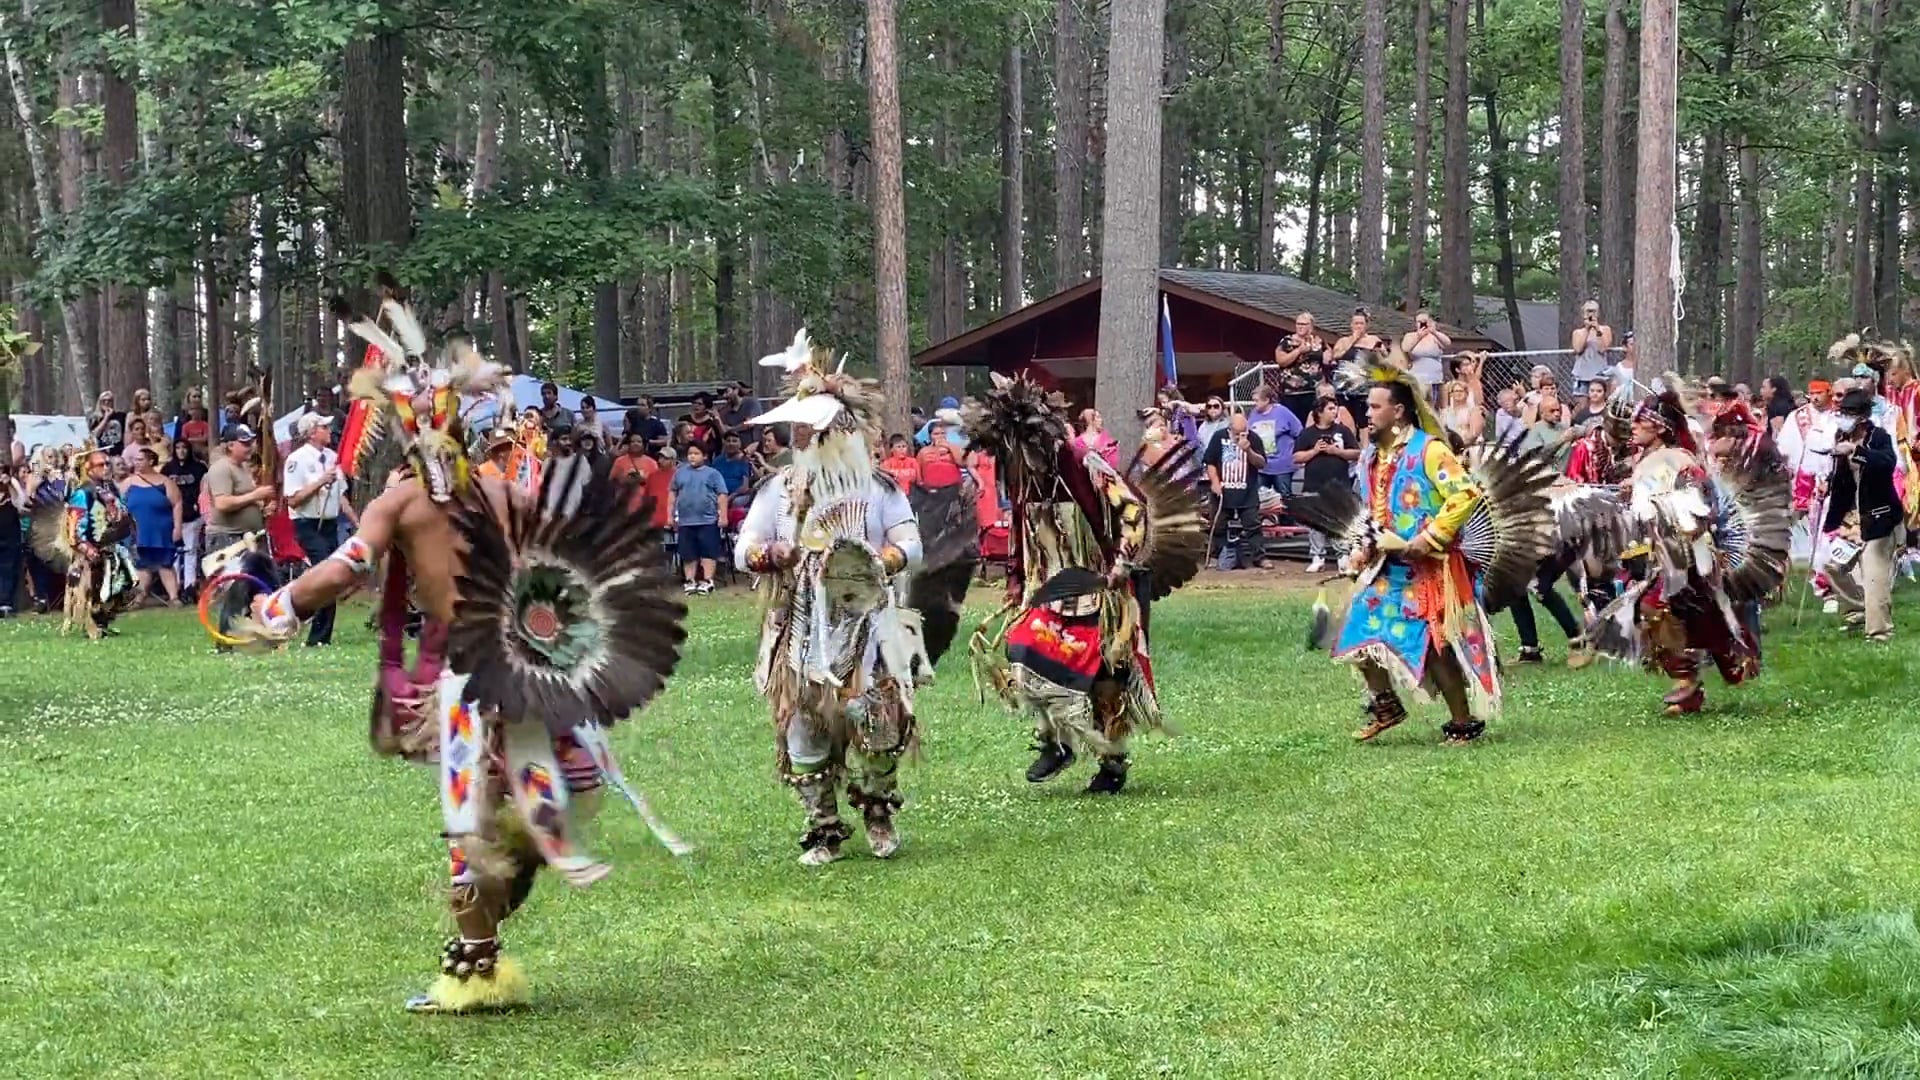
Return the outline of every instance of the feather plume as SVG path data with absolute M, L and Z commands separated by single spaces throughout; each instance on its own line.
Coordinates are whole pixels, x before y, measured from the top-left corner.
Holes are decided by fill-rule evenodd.
M 1862 346 L 1862 338 L 1858 332 L 1848 334 L 1830 346 L 1827 355 L 1829 360 L 1837 362 L 1847 357 Z
M 1554 551 L 1559 539 L 1549 494 L 1559 474 L 1549 448 L 1539 447 L 1521 453 L 1511 449 L 1490 453 L 1472 470 L 1482 496 L 1455 540 L 1466 559 L 1480 569 L 1482 603 L 1489 612 L 1497 612 L 1524 595 L 1542 562 Z
M 1773 596 L 1785 580 L 1791 566 L 1791 536 L 1793 525 L 1790 479 L 1784 470 L 1774 467 L 1774 462 L 1749 459 L 1728 464 L 1715 479 L 1717 519 L 1714 530 L 1719 563 L 1723 572 L 1726 592 L 1736 602 L 1759 601 Z
M 349 330 L 366 342 L 377 349 L 389 365 L 403 365 L 407 363 L 407 355 L 400 343 L 380 328 L 374 321 L 363 318 L 354 318 L 348 324 Z
M 1193 579 L 1205 562 L 1207 543 L 1207 520 L 1193 480 L 1197 456 L 1191 444 L 1183 443 L 1151 466 L 1143 467 L 1138 453 L 1126 473 L 1145 510 L 1145 539 L 1136 560 L 1148 571 L 1151 590 L 1148 600 L 1159 600 Z
M 1317 591 L 1313 604 L 1306 643 L 1307 651 L 1325 651 L 1331 647 L 1332 614 L 1328 605 L 1326 591 L 1324 587 Z
M 404 352 L 404 358 L 418 358 L 426 356 L 427 342 L 425 332 L 409 307 L 399 300 L 390 297 L 382 300 L 381 310 Z
M 446 352 L 452 371 L 450 385 L 461 394 L 477 394 L 491 392 L 499 387 L 506 371 L 502 365 L 486 360 L 477 350 L 470 339 L 463 336 L 448 341 Z

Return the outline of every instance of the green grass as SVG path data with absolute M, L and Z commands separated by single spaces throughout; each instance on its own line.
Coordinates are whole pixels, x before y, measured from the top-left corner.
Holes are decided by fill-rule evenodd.
M 1909 913 L 1920 863 L 1920 730 L 1913 725 L 1915 649 L 1841 640 L 1816 610 L 1771 612 L 1767 674 L 1746 689 L 1710 685 L 1711 713 L 1684 721 L 1658 717 L 1660 683 L 1620 668 L 1522 670 L 1510 678 L 1505 717 L 1481 746 L 1441 749 L 1433 709 L 1369 747 L 1349 742 L 1360 696 L 1350 674 L 1300 650 L 1307 610 L 1298 597 L 1190 589 L 1155 612 L 1163 703 L 1187 733 L 1140 743 L 1128 793 L 1115 801 L 1080 796 L 1089 769 L 1030 788 L 1024 723 L 976 701 L 959 655 L 922 699 L 926 760 L 907 771 L 906 849 L 892 865 L 859 855 L 819 872 L 795 865 L 798 808 L 774 778 L 767 716 L 749 681 L 756 623 L 744 598 L 696 605 L 686 662 L 661 702 L 615 734 L 628 771 L 700 852 L 674 861 L 624 808 L 611 803 L 590 837 L 617 873 L 584 893 L 544 880 L 506 935 L 534 978 L 534 1009 L 482 1020 L 407 1016 L 396 1005 L 431 973 L 444 929 L 437 805 L 427 771 L 371 756 L 363 741 L 371 651 L 356 608 L 338 649 L 263 657 L 215 657 L 188 615 L 142 612 L 103 646 L 59 637 L 40 619 L 0 624 L 0 1067 L 18 1076 L 576 1076 L 1743 1076 L 1920 1074 L 1920 941 Z

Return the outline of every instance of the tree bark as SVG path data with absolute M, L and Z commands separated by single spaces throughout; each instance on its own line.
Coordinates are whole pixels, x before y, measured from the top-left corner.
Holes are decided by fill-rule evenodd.
M 1688 298 L 1685 323 L 1681 327 L 1683 350 L 1681 362 L 1687 372 L 1703 374 L 1717 372 L 1721 341 L 1719 335 L 1724 299 L 1721 265 L 1724 252 L 1724 214 L 1727 201 L 1727 170 L 1728 136 L 1723 127 L 1710 127 L 1703 132 L 1704 146 L 1700 161 L 1700 178 L 1694 227 L 1694 247 L 1687 277 L 1694 294 Z M 1745 0 L 1725 0 L 1713 76 L 1724 83 L 1730 81 Z
M 1585 0 L 1561 0 L 1560 70 L 1561 93 L 1558 155 L 1560 342 L 1567 342 L 1580 322 L 1582 305 L 1590 296 L 1587 278 L 1587 217 L 1584 107 L 1585 99 Z
M 1162 115 L 1162 138 L 1160 146 L 1160 212 L 1157 266 L 1177 266 L 1181 264 L 1181 245 L 1185 214 L 1183 199 L 1182 171 L 1191 155 L 1189 132 L 1190 114 L 1181 99 L 1189 78 L 1190 60 L 1186 29 L 1186 4 L 1179 0 L 1168 0 L 1166 4 L 1164 109 Z
M 1356 280 L 1357 294 L 1364 303 L 1378 304 L 1385 300 L 1383 224 L 1385 214 L 1386 26 L 1386 0 L 1363 0 L 1362 84 L 1363 88 L 1360 192 L 1355 236 Z
M 1739 190 L 1739 235 L 1734 307 L 1731 325 L 1730 380 L 1752 383 L 1761 373 L 1757 361 L 1757 345 L 1761 328 L 1761 306 L 1765 285 L 1765 258 L 1763 242 L 1764 218 L 1761 202 L 1759 152 L 1750 141 L 1744 141 L 1738 152 Z
M 644 379 L 650 383 L 666 382 L 670 376 L 674 315 L 671 271 L 651 271 L 645 277 L 643 283 L 646 310 L 647 342 L 644 351 Z M 644 128 L 643 143 L 654 173 L 663 179 L 673 171 L 672 134 L 668 112 L 655 90 L 649 89 L 643 105 Z M 664 227 L 655 233 L 655 239 L 665 247 L 671 244 L 671 231 Z
M 1266 81 L 1261 162 L 1259 245 L 1255 268 L 1262 273 L 1272 272 L 1278 264 L 1279 191 L 1278 186 L 1282 139 L 1286 129 L 1282 112 L 1285 63 L 1287 0 L 1269 0 Z
M 1079 7 L 1081 0 L 1056 0 L 1056 13 L 1053 70 L 1055 88 L 1054 181 L 1054 216 L 1056 235 L 1053 286 L 1055 292 L 1074 286 L 1086 277 L 1085 194 L 1089 132 L 1089 108 L 1088 59 Z
M 1873 244 L 1876 223 L 1874 200 L 1877 159 L 1879 154 L 1880 82 L 1887 51 L 1886 17 L 1890 0 L 1866 0 L 1871 5 L 1868 39 L 1871 43 L 1867 69 L 1858 89 L 1857 120 L 1860 155 L 1855 169 L 1853 203 L 1854 213 L 1851 254 L 1851 310 L 1853 326 L 1864 330 L 1872 326 L 1875 316 Z
M 1606 0 L 1605 21 L 1606 48 L 1603 75 L 1600 162 L 1601 183 L 1599 299 L 1605 321 L 1627 318 L 1633 294 L 1633 176 L 1636 165 L 1632 140 L 1635 127 L 1628 79 L 1634 70 L 1626 16 L 1626 0 Z
M 108 385 L 122 401 L 130 401 L 134 390 L 148 385 L 145 290 L 137 285 L 113 284 L 105 290 L 106 315 L 102 350 Z M 99 71 L 103 126 L 102 167 L 110 184 L 120 189 L 132 181 L 139 168 L 137 101 L 134 83 L 110 60 L 102 64 Z M 135 0 L 100 0 L 101 23 L 104 34 L 130 44 L 135 36 Z
M 1677 359 L 1674 283 L 1671 268 L 1674 255 L 1671 234 L 1674 219 L 1677 154 L 1674 128 L 1677 93 L 1678 0 L 1643 0 L 1639 99 L 1633 324 L 1636 335 L 1636 369 L 1642 379 L 1673 370 Z
M 1443 125 L 1443 205 L 1441 217 L 1441 285 L 1440 321 L 1463 327 L 1473 327 L 1477 321 L 1474 305 L 1469 196 L 1468 113 L 1468 0 L 1446 0 L 1447 23 L 1444 60 L 1446 79 Z
M 1414 161 L 1411 178 L 1407 275 L 1404 303 L 1407 312 L 1412 313 L 1425 305 L 1429 207 L 1429 179 L 1431 172 L 1431 66 L 1432 0 L 1414 0 L 1414 28 L 1415 72 L 1413 81 L 1414 111 L 1413 147 Z
M 1024 66 L 1019 36 L 1020 24 L 1016 22 L 1011 29 L 1011 39 L 1003 60 L 1000 217 L 999 256 L 1000 310 L 1003 315 L 1023 307 L 1025 294 L 1024 265 Z
M 387 262 L 397 256 L 411 234 L 411 200 L 407 177 L 404 45 L 401 33 L 391 25 L 399 15 L 383 5 L 378 26 L 365 27 L 345 46 L 340 115 L 340 142 L 345 232 L 342 256 Z M 363 310 L 371 306 L 365 287 L 349 291 L 352 299 Z M 349 354 L 357 358 L 365 347 L 357 338 L 349 342 Z
M 1906 172 L 1910 154 L 1885 154 L 1877 163 L 1880 174 L 1880 191 L 1877 209 L 1877 263 L 1874 278 L 1875 326 L 1882 336 L 1898 340 L 1901 335 L 1901 195 L 1907 191 Z M 1901 120 L 1899 95 L 1891 91 L 1880 95 L 1877 133 L 1897 134 Z M 1887 9 L 1885 20 L 1887 27 L 1901 27 L 1899 0 L 1883 0 Z
M 1526 351 L 1529 347 L 1518 303 L 1516 262 L 1508 169 L 1508 143 L 1498 108 L 1498 73 L 1485 74 L 1484 110 L 1489 142 L 1488 173 L 1498 254 L 1496 276 L 1517 350 Z M 1485 0 L 1476 0 L 1476 20 L 1479 31 L 1485 33 Z
M 1122 448 L 1137 446 L 1141 427 L 1137 412 L 1153 399 L 1160 272 L 1154 259 L 1158 231 L 1161 115 L 1160 93 L 1164 45 L 1164 0 L 1132 0 L 1111 5 L 1107 158 L 1104 170 L 1103 261 L 1095 403 Z
M 896 0 L 869 0 L 867 7 L 867 32 L 869 52 L 869 101 L 873 171 L 874 265 L 878 359 L 884 397 L 884 425 L 886 431 L 902 431 L 908 428 L 910 399 L 906 281 L 906 233 L 903 184 L 901 109 L 899 94 Z

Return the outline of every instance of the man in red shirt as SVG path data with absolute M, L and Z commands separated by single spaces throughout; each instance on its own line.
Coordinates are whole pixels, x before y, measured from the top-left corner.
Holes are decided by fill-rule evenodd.
M 904 434 L 895 433 L 889 439 L 887 456 L 880 463 L 881 469 L 891 475 L 902 492 L 909 492 L 919 478 L 919 463 L 910 448 L 910 442 Z
M 923 488 L 934 489 L 957 485 L 961 482 L 961 471 L 951 446 L 946 437 L 946 423 L 936 420 L 931 424 L 929 445 L 920 451 L 918 457 L 918 482 Z

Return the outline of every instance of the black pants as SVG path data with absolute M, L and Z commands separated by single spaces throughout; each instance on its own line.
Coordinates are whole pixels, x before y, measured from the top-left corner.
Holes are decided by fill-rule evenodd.
M 23 549 L 18 542 L 11 544 L 0 544 L 0 609 L 13 609 L 20 585 Z
M 1236 543 L 1236 567 L 1248 568 L 1265 560 L 1264 539 L 1258 502 L 1254 500 L 1238 506 L 1223 503 L 1219 511 L 1217 553 L 1224 550 L 1229 541 Z M 1231 535 L 1236 525 L 1238 530 L 1237 539 Z
M 335 518 L 316 519 L 293 518 L 298 543 L 307 555 L 309 565 L 316 565 L 333 553 L 338 546 L 338 524 Z M 330 605 L 315 612 L 311 619 L 307 644 L 313 646 L 330 644 L 334 627 L 336 608 Z
M 1537 597 L 1570 640 L 1581 636 L 1582 629 L 1565 600 L 1554 587 L 1554 578 L 1559 576 L 1544 570 L 1536 579 Z M 1539 648 L 1539 636 L 1531 599 L 1524 595 L 1511 606 L 1513 619 L 1522 648 Z

